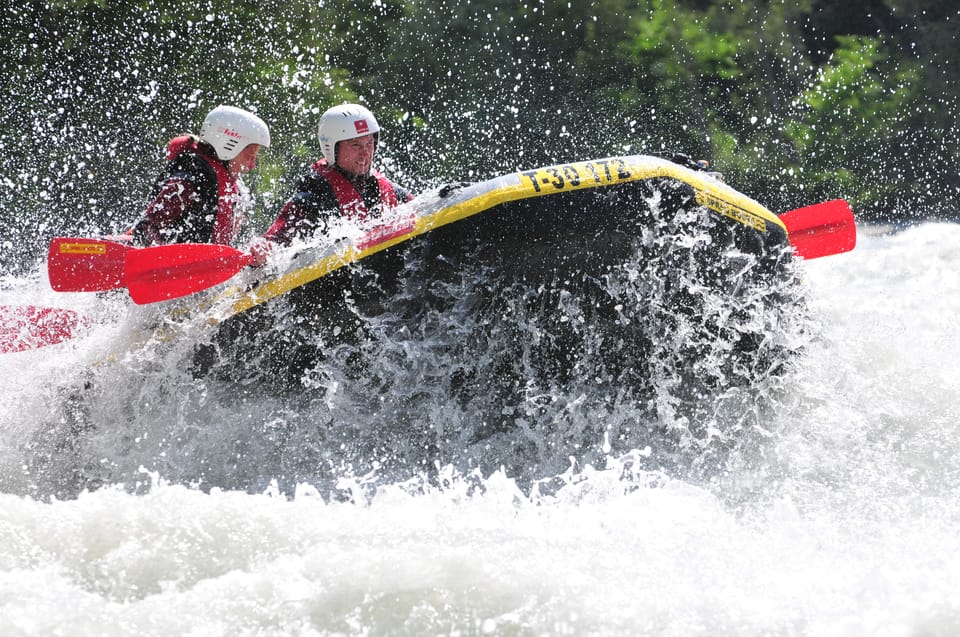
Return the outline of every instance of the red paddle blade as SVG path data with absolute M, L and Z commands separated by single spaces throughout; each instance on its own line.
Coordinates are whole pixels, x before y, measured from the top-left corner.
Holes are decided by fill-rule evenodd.
M 214 286 L 230 278 L 245 266 L 251 263 L 250 255 L 225 245 L 211 244 L 171 244 L 132 250 L 126 254 L 125 281 L 131 297 L 139 305 L 182 297 Z
M 841 253 L 853 250 L 856 244 L 856 228 L 853 213 L 846 201 L 837 199 L 785 212 L 778 216 L 787 228 L 788 238 L 798 256 L 809 259 Z
M 63 292 L 100 291 L 123 287 L 125 255 L 132 248 L 120 243 L 98 239 L 58 237 L 52 240 L 48 253 L 47 267 L 50 284 L 54 290 Z
M 17 352 L 59 343 L 73 337 L 78 331 L 90 325 L 89 319 L 81 316 L 72 310 L 60 308 L 46 308 L 31 306 L 0 306 L 0 353 Z

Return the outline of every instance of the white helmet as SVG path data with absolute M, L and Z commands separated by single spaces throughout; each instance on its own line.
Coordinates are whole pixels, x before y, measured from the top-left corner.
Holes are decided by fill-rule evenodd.
M 214 148 L 219 159 L 226 161 L 233 159 L 247 146 L 251 144 L 258 144 L 265 147 L 270 147 L 270 136 L 268 128 L 264 121 L 252 113 L 236 107 L 221 105 L 211 111 L 206 117 L 200 130 L 200 138 Z
M 328 109 L 322 116 L 319 123 L 318 132 L 322 153 L 327 162 L 332 165 L 336 162 L 336 146 L 338 142 L 356 138 L 371 134 L 379 135 L 380 128 L 373 114 L 365 107 L 355 104 L 345 104 Z

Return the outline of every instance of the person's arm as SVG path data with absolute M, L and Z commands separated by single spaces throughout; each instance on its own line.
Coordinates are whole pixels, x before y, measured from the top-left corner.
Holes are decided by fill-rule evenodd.
M 253 257 L 253 266 L 261 266 L 265 264 L 275 244 L 288 246 L 296 239 L 311 236 L 323 222 L 323 217 L 316 214 L 314 197 L 309 192 L 301 192 L 287 201 L 274 221 L 264 234 L 262 238 L 253 242 L 248 250 Z
M 288 245 L 297 239 L 307 238 L 326 228 L 326 220 L 328 216 L 335 213 L 337 204 L 335 196 L 327 181 L 314 173 L 310 173 L 299 182 L 297 192 L 287 201 L 274 221 L 264 234 L 262 239 L 256 241 L 251 245 L 250 252 L 254 258 L 253 265 L 259 266 L 265 263 L 275 244 Z
M 302 192 L 294 196 L 286 203 L 273 223 L 263 236 L 270 241 L 284 245 L 289 245 L 294 239 L 307 237 L 318 231 L 324 225 L 322 217 L 316 209 L 315 199 L 310 193 Z
M 393 187 L 397 197 L 398 203 L 405 203 L 411 201 L 415 196 L 407 189 L 391 181 Z

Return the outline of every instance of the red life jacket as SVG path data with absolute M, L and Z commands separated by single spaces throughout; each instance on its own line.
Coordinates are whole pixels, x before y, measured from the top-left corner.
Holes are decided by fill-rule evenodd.
M 326 180 L 330 185 L 343 215 L 349 219 L 361 221 L 366 220 L 369 214 L 362 197 L 354 185 L 342 172 L 328 165 L 326 159 L 321 159 L 312 165 L 312 170 Z M 385 210 L 395 208 L 398 204 L 397 195 L 392 185 L 387 178 L 373 168 L 370 174 L 377 179 L 381 202 Z
M 236 178 L 231 176 L 225 164 L 199 144 L 196 138 L 190 135 L 184 135 L 173 139 L 169 142 L 167 150 L 167 158 L 172 161 L 181 153 L 187 151 L 191 152 L 208 164 L 216 177 L 217 185 L 217 192 L 216 213 L 212 233 L 212 243 L 229 245 L 237 235 L 243 223 L 243 216 L 234 210 L 239 198 L 239 188 Z

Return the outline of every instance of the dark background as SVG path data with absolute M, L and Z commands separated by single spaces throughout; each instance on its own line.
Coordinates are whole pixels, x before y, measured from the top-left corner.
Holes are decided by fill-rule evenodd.
M 223 102 L 254 110 L 270 124 L 274 144 L 250 179 L 259 201 L 252 231 L 262 231 L 289 192 L 290 182 L 320 155 L 315 133 L 320 113 L 344 100 L 364 103 L 375 112 L 383 128 L 379 165 L 415 192 L 447 181 L 478 180 L 520 169 L 621 154 L 669 155 L 677 151 L 708 160 L 735 187 L 777 212 L 835 197 L 848 198 L 861 222 L 905 223 L 956 216 L 958 187 L 956 108 L 960 75 L 957 35 L 960 11 L 952 1 L 878 0 L 717 1 L 697 0 L 506 2 L 499 0 L 346 1 L 200 0 L 196 2 L 60 0 L 2 9 L 0 22 L 3 43 L 0 61 L 0 252 L 6 273 L 36 267 L 53 235 L 104 234 L 124 229 L 140 215 L 170 137 L 198 131 L 206 111 Z

